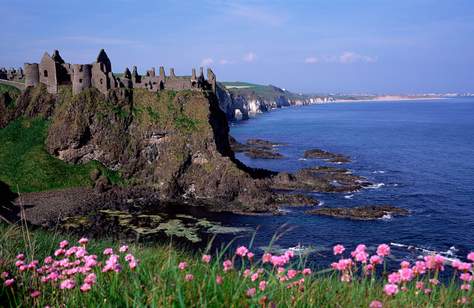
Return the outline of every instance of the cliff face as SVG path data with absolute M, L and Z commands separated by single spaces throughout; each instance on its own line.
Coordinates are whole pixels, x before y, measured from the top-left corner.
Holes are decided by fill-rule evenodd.
M 229 145 L 228 126 L 226 117 L 219 107 L 218 100 L 214 94 L 197 91 L 165 91 L 154 93 L 141 89 L 128 90 L 120 89 L 109 91 L 107 97 L 94 89 L 88 89 L 74 97 L 70 87 L 61 87 L 56 97 L 46 93 L 44 87 L 40 86 L 35 88 L 29 88 L 18 100 L 17 108 L 5 116 L 6 122 L 19 116 L 35 117 L 40 116 L 49 119 L 50 123 L 45 145 L 48 152 L 62 160 L 73 164 L 86 163 L 92 160 L 98 161 L 110 169 L 119 171 L 129 186 L 147 187 L 151 191 L 158 192 L 163 199 L 178 200 L 195 204 L 204 204 L 218 209 L 240 211 L 268 211 L 272 206 L 272 197 L 267 181 L 258 179 L 246 168 L 234 160 L 234 155 Z
M 273 109 L 291 106 L 298 106 L 324 102 L 330 98 L 325 97 L 309 96 L 296 94 L 271 85 L 267 86 L 238 82 L 236 83 L 218 83 L 217 91 L 217 95 L 221 109 L 224 111 L 229 120 L 241 120 L 250 118 L 260 113 L 267 112 Z

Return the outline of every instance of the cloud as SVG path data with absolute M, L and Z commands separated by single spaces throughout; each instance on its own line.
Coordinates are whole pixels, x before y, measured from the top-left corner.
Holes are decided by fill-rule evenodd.
M 231 64 L 232 62 L 232 61 L 225 59 L 221 59 L 220 61 L 219 59 L 219 64 L 224 65 Z
M 333 55 L 311 56 L 307 57 L 304 62 L 308 64 L 327 63 L 352 64 L 350 63 L 375 63 L 378 59 L 375 57 L 363 55 L 350 51 L 346 51 L 339 55 Z
M 314 64 L 320 62 L 320 60 L 316 57 L 308 57 L 305 59 L 305 63 L 312 64 Z
M 255 61 L 257 57 L 255 53 L 253 52 L 249 52 L 244 55 L 243 60 L 246 62 L 253 62 Z
M 215 61 L 211 58 L 204 58 L 201 62 L 201 66 L 209 66 L 213 64 L 214 62 Z
M 233 4 L 227 4 L 226 9 L 227 13 L 236 17 L 243 18 L 250 22 L 264 24 L 270 26 L 279 26 L 286 22 L 288 18 L 286 15 L 276 12 L 272 10 L 267 7 L 251 5 Z

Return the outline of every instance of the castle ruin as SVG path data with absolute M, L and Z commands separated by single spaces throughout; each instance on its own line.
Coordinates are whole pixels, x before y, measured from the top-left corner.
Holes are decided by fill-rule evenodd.
M 73 94 L 77 94 L 88 88 L 95 88 L 105 95 L 109 90 L 119 88 L 143 88 L 153 92 L 164 90 L 208 90 L 215 93 L 216 89 L 216 77 L 211 69 L 207 69 L 207 80 L 205 79 L 203 68 L 200 68 L 200 73 L 198 77 L 194 68 L 190 76 L 176 76 L 173 68 L 170 69 L 168 77 L 166 76 L 164 67 L 159 67 L 159 75 L 156 75 L 154 67 L 148 70 L 144 76 L 138 75 L 137 66 L 133 66 L 132 73 L 127 67 L 122 76 L 115 76 L 112 71 L 112 67 L 111 62 L 103 48 L 99 53 L 95 62 L 91 64 L 69 64 L 64 61 L 56 49 L 51 56 L 46 52 L 41 59 L 40 63 L 25 63 L 23 69 L 0 69 L 0 79 L 24 82 L 26 87 L 34 87 L 41 83 L 47 87 L 47 91 L 52 94 L 56 94 L 60 85 L 72 85 Z

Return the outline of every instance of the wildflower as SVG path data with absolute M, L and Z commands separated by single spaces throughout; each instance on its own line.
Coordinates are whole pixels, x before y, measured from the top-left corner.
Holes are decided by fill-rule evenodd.
M 400 282 L 401 281 L 400 274 L 395 272 L 388 275 L 388 280 L 390 284 L 396 284 Z
M 5 279 L 9 277 L 9 273 L 7 272 L 2 272 L 1 277 L 3 279 Z
M 15 281 L 13 278 L 12 279 L 8 279 L 4 281 L 4 285 L 5 287 L 9 287 L 13 285 Z
M 247 253 L 247 258 L 251 261 L 252 261 L 254 257 L 254 253 L 250 252 Z
M 459 299 L 457 301 L 458 304 L 466 304 L 467 302 L 467 298 L 463 296 L 464 297 L 462 297 Z
M 340 255 L 345 251 L 345 247 L 342 245 L 338 244 L 333 247 L 333 251 L 334 255 Z
M 226 272 L 232 269 L 233 267 L 232 261 L 230 260 L 226 260 L 223 262 L 224 272 Z
M 251 280 L 252 282 L 257 280 L 259 278 L 259 274 L 257 273 L 255 273 L 251 275 Z
M 61 248 L 59 249 L 57 249 L 54 253 L 55 256 L 57 257 L 64 254 L 66 251 L 65 249 Z
M 208 262 L 209 264 L 211 260 L 211 256 L 209 255 L 204 255 L 203 254 L 202 259 L 203 262 L 208 264 Z
M 401 281 L 406 281 L 404 282 L 411 281 L 413 278 L 413 273 L 412 269 L 408 268 L 403 268 L 399 270 L 399 276 Z
M 370 303 L 369 308 L 381 308 L 383 307 L 382 302 L 375 300 L 374 300 Z
M 470 252 L 467 256 L 467 259 L 473 262 L 474 262 L 474 252 Z
M 21 253 L 17 255 L 16 258 L 18 260 L 23 260 L 21 261 L 25 260 L 25 255 L 22 253 Z
M 386 284 L 384 287 L 384 291 L 387 295 L 392 296 L 398 293 L 399 292 L 398 287 L 396 284 Z
M 351 280 L 351 276 L 348 274 L 346 273 L 342 275 L 340 279 L 342 283 L 343 282 L 350 282 Z
M 402 261 L 400 265 L 402 269 L 405 269 L 410 267 L 410 263 L 407 261 Z
M 259 289 L 260 291 L 264 291 L 266 289 L 267 283 L 265 280 L 263 280 L 259 282 Z
M 306 276 L 307 275 L 311 275 L 312 272 L 310 268 L 305 268 L 304 270 L 303 268 L 302 274 Z
M 254 288 L 249 288 L 246 293 L 247 297 L 253 297 L 256 293 L 256 289 Z
M 216 284 L 221 285 L 223 282 L 223 278 L 219 275 L 217 276 L 216 277 Z
M 82 245 L 86 245 L 87 244 L 89 240 L 86 238 L 84 237 L 82 238 L 77 242 Z
M 469 273 L 463 273 L 460 275 L 460 279 L 466 282 L 468 282 L 472 280 L 472 275 Z
M 195 277 L 191 274 L 186 274 L 185 279 L 187 281 L 192 281 L 194 278 Z
M 120 253 L 124 253 L 128 251 L 129 247 L 126 245 L 124 245 L 120 247 L 119 250 Z
M 67 279 L 63 281 L 62 281 L 60 285 L 60 289 L 73 289 L 75 286 L 75 281 L 71 279 Z
M 236 249 L 236 255 L 243 257 L 245 257 L 249 251 L 245 246 L 241 246 Z
M 439 284 L 439 280 L 434 278 L 433 279 L 429 279 L 429 282 L 433 285 L 438 285 Z
M 291 250 L 287 250 L 284 255 L 287 259 L 290 259 L 294 257 L 294 252 Z
M 413 269 L 416 274 L 424 274 L 426 271 L 426 265 L 424 261 L 417 261 L 414 266 Z
M 471 265 L 470 263 L 460 262 L 460 265 L 459 263 L 457 269 L 461 271 L 470 271 L 471 269 Z
M 379 245 L 376 252 L 378 256 L 383 257 L 390 255 L 390 247 L 386 244 L 383 244 Z
M 433 291 L 429 288 L 426 288 L 424 291 L 425 294 L 428 295 Z
M 183 271 L 184 270 L 186 269 L 188 265 L 187 262 L 183 262 L 185 261 L 181 262 L 180 262 L 178 266 L 179 270 Z
M 360 251 L 355 254 L 355 257 L 356 261 L 363 263 L 366 263 L 367 262 L 368 254 L 364 251 Z
M 104 255 L 112 255 L 113 253 L 113 249 L 111 248 L 106 248 L 103 252 Z
M 465 283 L 461 285 L 460 289 L 462 290 L 469 291 L 471 287 L 470 284 Z
M 417 281 L 416 284 L 416 289 L 419 289 L 420 290 L 424 288 L 424 282 L 420 281 Z
M 244 278 L 245 276 L 245 278 L 249 276 L 250 276 L 251 272 L 250 269 L 246 269 L 245 271 L 244 269 L 243 276 Z
M 377 255 L 372 255 L 374 256 L 371 256 L 369 260 L 370 260 L 370 263 L 374 265 L 381 264 L 383 259 L 381 259 L 383 258 Z
M 299 272 L 295 271 L 297 270 L 292 269 L 288 270 L 288 271 L 287 275 L 289 279 L 293 279 L 297 274 Z
M 82 258 L 86 256 L 87 254 L 87 253 L 86 249 L 85 249 L 81 247 L 79 248 L 75 251 L 75 257 L 78 258 Z
M 51 256 L 47 256 L 44 260 L 45 265 L 46 264 L 50 264 L 54 261 L 52 257 Z
M 30 295 L 32 298 L 36 298 L 40 296 L 41 294 L 41 292 L 37 290 L 35 290 L 31 292 Z
M 63 249 L 69 245 L 69 242 L 66 240 L 64 240 L 60 242 L 59 245 L 60 248 Z
M 80 287 L 80 291 L 83 292 L 87 292 L 92 289 L 90 288 L 92 287 L 91 284 L 87 283 L 85 283 Z
M 272 255 L 269 253 L 265 253 L 262 257 L 262 263 L 265 263 L 263 264 L 271 262 Z

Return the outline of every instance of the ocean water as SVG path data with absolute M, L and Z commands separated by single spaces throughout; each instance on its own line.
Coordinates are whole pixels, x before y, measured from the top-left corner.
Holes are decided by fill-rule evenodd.
M 285 215 L 271 216 L 216 215 L 219 220 L 228 225 L 250 227 L 257 230 L 254 247 L 265 247 L 271 240 L 273 235 L 283 229 L 287 231 L 275 244 L 283 249 L 300 244 L 314 249 L 309 259 L 322 264 L 330 262 L 333 244 L 341 243 L 350 249 L 363 242 L 373 250 L 379 243 L 393 243 L 392 248 L 397 258 L 415 258 L 430 251 L 444 252 L 449 256 L 463 258 L 468 251 L 474 250 L 474 98 L 453 99 L 391 102 L 367 102 L 315 105 L 282 109 L 267 113 L 250 120 L 232 124 L 230 134 L 243 143 L 250 138 L 259 138 L 289 144 L 278 149 L 286 158 L 281 160 L 250 159 L 240 153 L 237 157 L 247 165 L 281 171 L 294 171 L 304 167 L 327 164 L 319 160 L 302 160 L 303 152 L 308 149 L 318 148 L 350 156 L 354 162 L 339 167 L 347 168 L 377 184 L 372 188 L 349 194 L 315 194 L 314 196 L 329 207 L 389 204 L 410 210 L 410 216 L 372 221 L 356 221 L 307 215 L 303 212 L 309 208 L 294 208 L 284 209 Z M 248 236 L 237 240 L 243 243 L 248 240 Z

